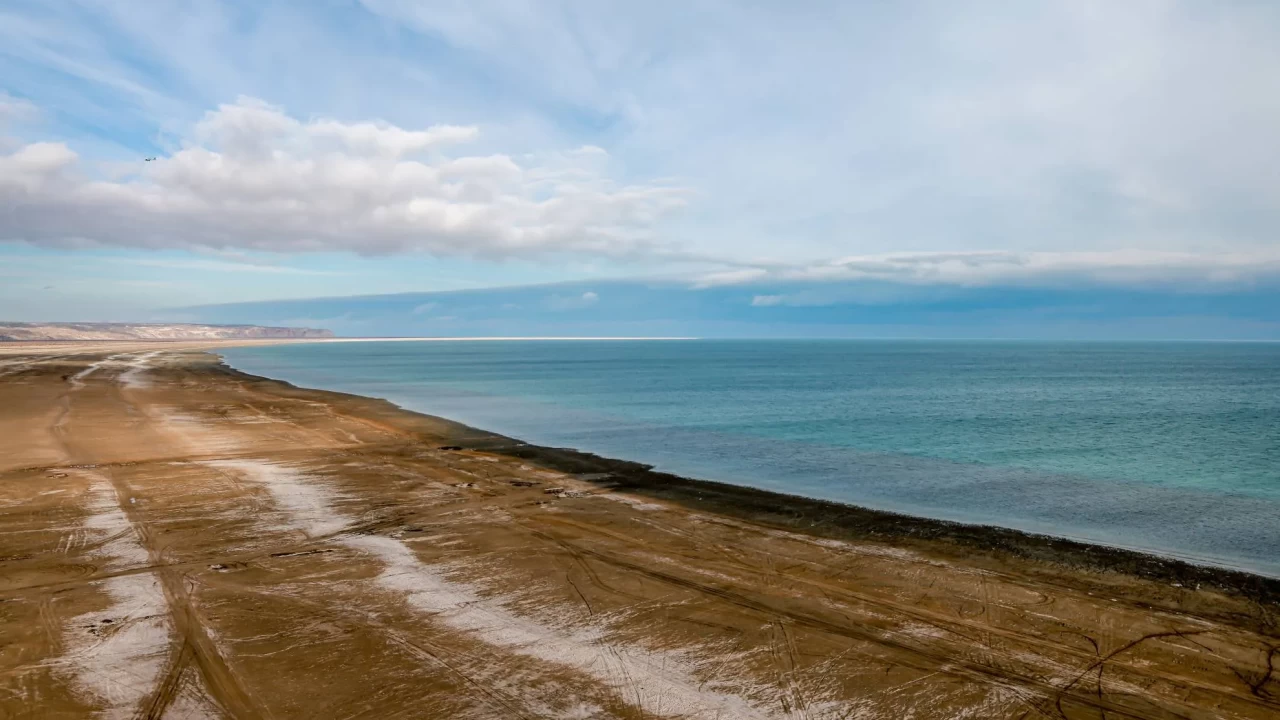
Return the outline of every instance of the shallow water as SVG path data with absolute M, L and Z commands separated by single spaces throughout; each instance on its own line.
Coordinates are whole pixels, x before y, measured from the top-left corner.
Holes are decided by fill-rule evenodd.
M 406 407 L 545 445 L 561 445 L 651 463 L 670 472 L 941 518 L 994 524 L 1130 547 L 1280 575 L 1280 344 L 1149 343 L 1135 344 L 878 341 L 492 341 L 313 344 L 226 349 L 223 354 L 234 367 L 302 385 L 387 398 Z

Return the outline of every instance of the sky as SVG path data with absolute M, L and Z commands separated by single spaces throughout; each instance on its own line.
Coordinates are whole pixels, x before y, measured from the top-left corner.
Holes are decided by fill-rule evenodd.
M 545 0 L 156 0 L 10 0 L 0 7 L 0 320 L 319 322 L 347 334 L 623 334 L 774 336 L 1160 337 L 1280 340 L 1280 42 L 1280 5 L 1259 0 L 1182 0 L 874 3 L 699 0 L 636 2 Z

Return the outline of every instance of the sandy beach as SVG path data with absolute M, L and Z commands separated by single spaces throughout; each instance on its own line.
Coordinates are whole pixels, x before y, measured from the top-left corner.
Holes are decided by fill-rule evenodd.
M 845 720 L 855 718 L 1270 718 L 1280 716 L 1280 581 L 1006 530 L 948 524 L 664 475 L 635 464 L 527 444 L 367 398 L 308 390 L 236 372 L 219 362 L 216 342 L 13 344 L 0 351 L 0 718 L 553 718 Z

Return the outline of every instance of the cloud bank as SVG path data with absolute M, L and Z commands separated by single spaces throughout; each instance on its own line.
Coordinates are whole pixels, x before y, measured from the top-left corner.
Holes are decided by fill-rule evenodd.
M 696 279 L 695 286 L 703 288 L 777 282 L 800 282 L 881 281 L 913 285 L 946 285 L 966 287 L 1038 285 L 1044 286 L 1089 284 L 1122 286 L 1177 285 L 1189 290 L 1222 285 L 1246 286 L 1280 279 L 1280 248 L 1248 251 L 1202 253 L 1129 250 L 1078 252 L 1035 252 L 991 251 L 887 254 L 855 256 L 808 264 L 768 263 L 726 271 L 708 273 Z M 763 306 L 781 304 L 781 296 L 759 295 L 752 304 Z
M 565 253 L 621 256 L 662 247 L 652 229 L 663 217 L 685 204 L 685 191 L 668 185 L 616 185 L 603 171 L 604 151 L 594 147 L 533 157 L 467 154 L 459 148 L 479 135 L 477 127 L 442 125 L 412 130 L 375 122 L 347 123 L 329 119 L 302 121 L 261 100 L 242 98 L 206 114 L 176 152 L 121 167 L 94 168 L 64 143 L 32 142 L 0 156 L 0 240 L 49 245 L 95 244 L 147 248 L 206 248 L 290 252 L 347 251 L 365 254 L 416 252 L 495 259 Z
M 161 319 L 208 322 L 324 326 L 341 334 L 372 336 L 458 335 L 463 336 L 604 336 L 1013 338 L 1134 340 L 1178 338 L 1280 340 L 1280 288 L 1215 288 L 1192 294 L 1168 289 L 919 286 L 873 280 L 817 282 L 772 282 L 696 289 L 682 283 L 615 281 L 498 288 L 475 290 L 253 302 L 174 309 Z

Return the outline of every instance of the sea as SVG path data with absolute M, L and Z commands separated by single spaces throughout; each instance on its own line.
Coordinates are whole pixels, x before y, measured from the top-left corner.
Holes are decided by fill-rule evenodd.
M 304 386 L 385 398 L 409 409 L 451 419 L 536 444 L 567 447 L 650 464 L 666 472 L 928 517 L 1006 527 L 1132 549 L 1280 577 L 1280 343 L 1071 343 L 976 341 L 766 340 L 522 340 L 325 343 L 233 348 L 219 351 L 234 368 Z

